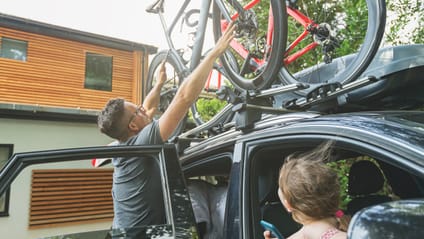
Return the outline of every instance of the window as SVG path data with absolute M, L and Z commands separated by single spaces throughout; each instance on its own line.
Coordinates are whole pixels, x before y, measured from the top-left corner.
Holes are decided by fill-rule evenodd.
M 107 91 L 112 91 L 112 57 L 94 53 L 86 52 L 86 61 L 85 82 L 84 87 L 88 89 L 100 90 Z
M 27 42 L 25 41 L 2 37 L 1 39 L 1 43 L 0 56 L 4 58 L 13 59 L 15 60 L 26 61 L 27 57 Z
M 0 170 L 2 169 L 12 154 L 13 150 L 13 145 L 7 144 L 0 144 Z M 9 195 L 10 189 L 6 191 L 6 193 L 0 196 L 0 216 L 8 216 L 9 200 Z

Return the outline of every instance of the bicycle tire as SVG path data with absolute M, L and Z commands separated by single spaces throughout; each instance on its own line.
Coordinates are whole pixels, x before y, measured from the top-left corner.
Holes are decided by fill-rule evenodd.
M 173 134 L 170 138 L 174 138 L 186 130 L 195 126 L 188 123 L 191 122 L 198 126 L 208 122 L 213 115 L 206 116 L 201 114 L 197 108 L 202 105 L 208 107 L 208 115 L 212 112 L 218 113 L 228 103 L 224 100 L 219 100 L 224 103 L 216 103 L 211 106 L 211 98 L 217 98 L 214 94 L 210 94 L 203 90 L 199 98 L 190 108 L 191 116 L 187 116 L 179 125 Z M 166 67 L 167 71 L 167 77 L 169 78 L 162 88 L 161 92 L 168 92 L 161 94 L 160 104 L 155 118 L 159 118 L 167 108 L 174 97 L 179 86 L 186 76 L 182 67 L 178 65 L 177 56 L 170 54 L 167 59 Z M 151 90 L 156 81 L 156 76 L 160 66 L 165 58 L 168 51 L 159 51 L 153 58 L 150 64 L 148 74 L 146 87 L 146 93 Z M 219 65 L 214 65 L 214 69 L 221 74 L 225 74 Z M 208 98 L 202 103 L 203 96 L 208 95 Z M 227 122 L 227 119 L 223 119 L 223 122 Z M 216 108 L 217 106 L 221 106 L 221 108 Z M 215 132 L 211 131 L 208 134 Z M 225 75 L 223 77 L 225 80 Z M 224 79 L 222 83 L 224 84 Z
M 325 48 L 321 45 L 301 58 L 293 63 L 287 64 L 280 70 L 279 79 L 283 85 L 291 84 L 300 82 L 309 84 L 311 89 L 320 84 L 325 83 L 340 83 L 343 85 L 358 79 L 367 68 L 379 48 L 384 33 L 386 18 L 386 9 L 385 0 L 338 0 L 332 3 L 337 5 L 338 12 L 337 20 L 332 20 L 324 19 L 324 8 L 320 6 L 321 14 L 315 14 L 314 22 L 318 24 L 323 23 L 334 23 L 352 22 L 351 18 L 355 19 L 355 24 L 351 25 L 338 25 L 337 30 L 343 38 L 340 42 L 340 47 L 336 48 L 334 53 L 332 62 L 327 64 L 317 57 L 315 62 L 308 62 L 316 56 L 323 56 L 320 52 Z M 288 19 L 288 27 L 289 35 L 287 44 L 289 47 L 292 42 L 291 36 L 297 37 L 299 34 L 292 32 L 295 27 L 292 20 Z M 356 4 L 355 9 L 361 8 L 366 10 L 358 11 L 353 13 L 345 12 L 348 8 L 348 4 Z M 303 9 L 315 9 L 310 5 L 308 8 L 297 6 L 300 11 L 307 16 L 317 12 L 305 13 Z M 305 95 L 309 89 L 296 92 L 301 95 Z M 286 63 L 289 55 L 286 51 L 285 58 Z M 307 1 L 309 4 L 313 4 L 313 1 Z M 330 15 L 335 16 L 334 11 Z M 306 3 L 301 0 L 297 2 Z
M 253 7 L 250 15 L 253 22 L 255 18 L 264 14 L 255 14 L 255 11 L 262 11 L 259 9 L 272 9 L 273 20 L 272 24 L 274 25 L 273 38 L 271 43 L 270 52 L 264 54 L 264 49 L 258 49 L 258 43 L 252 52 L 251 48 L 247 53 L 255 56 L 260 59 L 259 64 L 249 58 L 245 58 L 235 51 L 230 48 L 220 57 L 223 66 L 234 86 L 240 91 L 247 90 L 259 90 L 268 88 L 271 84 L 276 79 L 280 69 L 282 67 L 283 55 L 286 46 L 287 30 L 287 20 L 285 8 L 285 0 L 272 0 L 268 1 L 262 1 L 261 5 L 257 4 Z M 214 1 L 213 8 L 213 31 L 216 42 L 222 35 L 221 23 L 222 18 L 221 10 Z M 254 39 L 250 36 L 245 38 L 236 36 L 235 40 L 241 43 L 246 49 L 246 43 L 254 40 L 259 42 L 264 39 L 260 37 Z M 269 25 L 256 22 L 259 27 L 259 35 L 266 33 Z M 246 28 L 256 24 L 238 24 L 238 30 Z M 238 60 L 234 62 L 234 55 Z M 232 14 L 230 9 L 226 9 Z
M 166 65 L 167 79 L 163 86 L 161 90 L 161 94 L 160 101 L 157 112 L 154 117 L 156 120 L 160 117 L 168 107 L 175 95 L 179 86 L 184 79 L 182 66 L 180 67 L 174 55 L 170 52 L 169 56 L 167 51 L 160 51 L 153 57 L 149 66 L 146 84 L 145 89 L 145 96 L 151 90 L 156 83 L 156 79 L 157 73 L 162 63 L 166 59 Z M 183 132 L 186 126 L 187 116 L 180 123 L 177 127 L 174 132 L 170 137 L 168 141 L 172 141 L 176 136 Z

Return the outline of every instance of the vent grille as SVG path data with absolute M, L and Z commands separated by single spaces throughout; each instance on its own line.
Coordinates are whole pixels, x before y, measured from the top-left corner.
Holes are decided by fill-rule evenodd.
M 85 223 L 89 221 L 112 220 L 113 216 L 113 204 L 111 195 L 112 179 L 113 169 L 56 169 L 52 170 L 32 170 L 32 188 L 29 227 L 33 228 L 50 227 L 54 225 L 59 225 L 79 223 Z

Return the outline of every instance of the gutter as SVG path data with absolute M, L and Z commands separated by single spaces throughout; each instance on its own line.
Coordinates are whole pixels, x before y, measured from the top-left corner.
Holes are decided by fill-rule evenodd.
M 100 111 L 98 110 L 93 110 L 76 108 L 54 107 L 45 106 L 39 105 L 33 105 L 10 103 L 0 103 L 0 118 L 24 119 L 35 120 L 60 121 L 72 122 L 76 122 L 97 123 L 97 116 Z

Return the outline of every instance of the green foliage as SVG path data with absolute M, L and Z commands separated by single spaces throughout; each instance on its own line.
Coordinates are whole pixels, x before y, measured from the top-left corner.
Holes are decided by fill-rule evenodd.
M 216 98 L 199 98 L 196 104 L 197 108 L 197 109 L 201 117 L 204 121 L 208 121 L 209 120 L 223 108 L 227 103 L 226 101 L 222 101 Z
M 348 204 L 352 199 L 348 193 L 348 184 L 349 170 L 353 163 L 363 160 L 368 160 L 374 162 L 378 166 L 380 165 L 374 159 L 367 156 L 361 156 L 359 157 L 346 159 L 328 163 L 329 166 L 336 171 L 337 171 L 338 177 L 340 184 L 340 209 L 346 210 Z M 393 193 L 393 192 L 385 177 L 385 182 L 382 190 L 378 194 L 391 196 L 393 198 L 397 197 Z
M 352 165 L 352 160 L 340 160 L 338 161 L 329 163 L 328 165 L 332 168 L 337 171 L 340 184 L 340 209 L 345 210 L 346 210 L 347 206 L 348 203 L 351 199 L 348 194 L 348 179 L 350 166 Z
M 339 45 L 331 54 L 333 58 L 339 57 L 357 52 L 359 48 L 362 44 L 364 39 L 367 27 L 367 8 L 365 0 L 320 0 L 316 1 L 304 0 L 297 0 L 297 6 L 300 12 L 304 14 L 318 24 L 329 24 L 336 37 L 340 41 Z M 323 47 L 320 45 L 302 57 L 291 63 L 287 67 L 290 72 L 296 72 L 323 61 Z M 303 26 L 290 16 L 288 19 L 288 45 L 294 42 L 297 37 L 301 35 L 304 30 Z M 315 41 L 309 35 L 295 47 L 293 51 L 298 51 Z
M 387 14 L 388 18 L 386 32 L 386 43 L 390 45 L 415 44 L 424 44 L 424 2 L 421 0 L 387 0 Z

